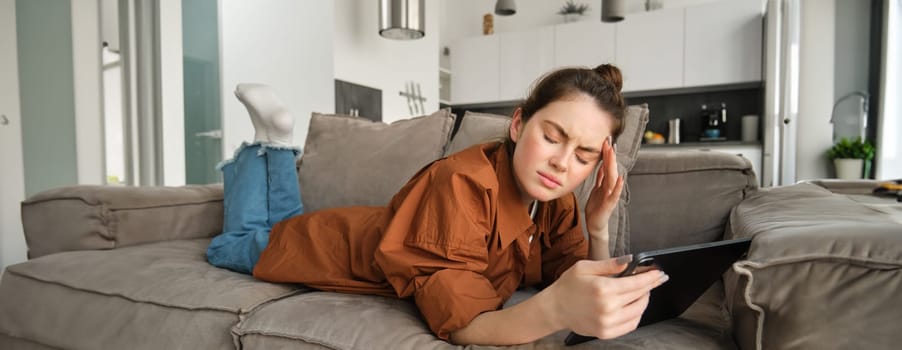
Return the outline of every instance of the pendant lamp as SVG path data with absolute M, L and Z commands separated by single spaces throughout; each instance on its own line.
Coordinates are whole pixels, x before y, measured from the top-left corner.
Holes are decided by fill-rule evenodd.
M 422 38 L 425 34 L 424 30 L 425 28 L 424 0 L 380 0 L 379 13 L 379 32 L 380 36 L 391 39 L 400 40 L 410 40 Z
M 618 22 L 624 19 L 624 0 L 603 0 L 602 5 L 601 18 L 602 22 Z
M 497 0 L 495 6 L 494 14 L 501 16 L 508 16 L 516 14 L 516 7 L 515 0 Z

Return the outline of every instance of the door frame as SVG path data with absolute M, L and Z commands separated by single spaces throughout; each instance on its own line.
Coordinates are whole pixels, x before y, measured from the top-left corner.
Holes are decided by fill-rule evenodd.
M 4 169 L 0 173 L 0 271 L 5 271 L 6 266 L 26 260 L 27 250 L 21 221 L 20 204 L 24 199 L 25 195 L 24 163 L 22 149 L 22 140 L 21 115 L 19 95 L 19 87 L 15 8 L 15 0 L 0 0 L 0 164 L 4 164 Z

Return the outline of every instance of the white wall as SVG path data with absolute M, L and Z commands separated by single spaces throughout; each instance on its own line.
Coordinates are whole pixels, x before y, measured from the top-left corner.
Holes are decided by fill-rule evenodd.
M 439 108 L 439 27 L 439 9 L 442 5 L 437 1 L 425 1 L 425 35 L 422 39 L 402 41 L 383 38 L 378 34 L 379 20 L 378 0 L 335 0 L 334 39 L 334 78 L 381 90 L 382 94 L 382 120 L 388 123 L 401 119 L 405 119 L 422 113 L 411 114 L 405 97 L 398 94 L 405 90 L 405 84 L 410 81 L 420 84 L 421 94 L 425 97 L 424 108 L 426 114 L 432 113 Z
M 863 130 L 861 124 L 864 112 L 862 105 L 864 98 L 855 92 L 867 92 L 869 88 L 870 28 L 870 21 L 871 1 L 862 1 L 835 0 L 836 7 L 835 13 L 843 15 L 836 17 L 835 28 L 834 97 L 837 104 L 832 114 L 833 122 L 833 140 L 845 137 L 851 139 L 861 136 Z M 868 125 L 867 128 L 873 130 L 877 125 Z
M 832 145 L 832 124 L 830 124 L 830 116 L 834 99 L 835 15 L 835 1 L 803 0 L 801 6 L 799 80 L 799 105 L 797 131 L 796 160 L 796 180 L 827 178 L 830 168 L 826 152 Z
M 21 114 L 19 99 L 19 88 L 15 0 L 0 0 L 0 114 L 6 118 L 6 124 L 0 124 L 0 162 L 5 168 L 0 174 L 0 275 L 6 266 L 26 260 L 26 246 L 21 221 L 20 202 L 25 199 L 25 186 L 22 144 Z
M 166 24 L 160 26 L 160 83 L 161 87 L 160 110 L 162 121 L 161 149 L 163 156 L 163 173 L 162 184 L 168 186 L 180 186 L 186 184 L 185 163 L 184 106 L 183 58 L 182 39 L 182 19 L 181 14 L 182 4 L 180 0 L 166 0 L 158 2 L 160 23 Z
M 223 129 L 223 154 L 228 159 L 243 141 L 251 141 L 255 132 L 246 111 L 234 95 L 235 86 L 242 82 L 256 82 L 272 86 L 297 118 L 295 129 L 295 144 L 303 145 L 307 132 L 311 112 L 330 112 L 334 110 L 334 74 L 333 49 L 334 5 L 327 1 L 310 1 L 276 0 L 264 2 L 237 0 L 221 0 L 220 5 L 220 34 Z M 373 69 L 384 69 L 374 64 Z
M 71 8 L 72 46 L 74 93 L 78 184 L 104 184 L 105 174 L 102 109 L 100 20 L 99 13 L 99 4 L 97 0 L 80 0 L 77 5 L 73 3 Z
M 439 9 L 438 21 L 439 23 L 439 49 L 441 50 L 449 44 L 448 39 L 448 34 L 450 30 L 456 28 L 449 19 L 449 12 L 451 8 L 457 8 L 451 5 L 451 0 L 440 0 L 438 1 L 433 1 L 438 3 Z M 440 50 L 439 61 L 439 67 L 446 68 L 450 67 L 450 56 L 441 53 Z M 457 1 L 453 2 L 457 4 Z
M 796 181 L 836 176 L 832 164 L 825 154 L 832 145 L 833 125 L 829 122 L 834 103 L 848 93 L 868 90 L 870 23 L 870 2 L 841 0 L 830 1 L 814 0 L 802 0 L 801 5 L 800 78 L 799 120 L 797 144 Z M 859 98 L 850 98 L 837 106 L 836 115 L 859 114 Z
M 902 141 L 898 138 L 902 133 L 902 102 L 898 99 L 902 92 L 902 49 L 902 3 L 898 0 L 884 0 L 884 9 L 887 13 L 884 17 L 882 75 L 880 83 L 882 87 L 880 113 L 881 119 L 878 123 L 880 132 L 877 142 L 876 178 L 883 180 L 897 179 L 902 178 Z
M 870 17 L 871 1 L 841 0 L 835 0 L 835 13 L 840 15 L 835 18 L 835 58 L 834 63 L 835 81 L 834 92 L 837 99 L 846 94 L 858 90 L 867 91 L 868 87 L 870 38 Z M 851 106 L 845 106 L 845 101 L 841 107 L 849 107 L 845 111 L 857 113 L 857 101 L 852 100 L 847 103 Z

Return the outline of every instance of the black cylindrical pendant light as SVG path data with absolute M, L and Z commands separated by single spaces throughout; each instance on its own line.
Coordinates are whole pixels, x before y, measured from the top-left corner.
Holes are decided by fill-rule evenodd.
M 425 34 L 425 23 L 424 4 L 425 0 L 380 0 L 379 13 L 379 34 L 383 37 L 398 40 L 409 40 L 422 38 Z

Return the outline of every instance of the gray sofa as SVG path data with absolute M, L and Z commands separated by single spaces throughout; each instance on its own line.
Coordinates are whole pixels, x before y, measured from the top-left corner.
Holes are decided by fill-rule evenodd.
M 0 283 L 0 349 L 445 349 L 460 348 L 433 337 L 410 300 L 321 292 L 300 286 L 268 283 L 206 264 L 204 251 L 211 238 L 220 232 L 222 219 L 222 189 L 217 185 L 170 188 L 140 188 L 79 186 L 55 189 L 32 196 L 21 205 L 30 261 L 8 267 Z M 617 339 L 584 343 L 573 349 L 685 348 L 694 349 L 816 348 L 820 345 L 865 343 L 868 348 L 881 348 L 901 341 L 897 330 L 902 293 L 900 226 L 891 213 L 881 216 L 860 208 L 852 211 L 869 215 L 868 236 L 854 239 L 841 232 L 805 229 L 818 224 L 795 225 L 814 206 L 832 199 L 842 202 L 828 208 L 842 208 L 844 197 L 812 183 L 760 191 L 747 159 L 719 152 L 668 153 L 638 150 L 648 111 L 644 106 L 631 106 L 625 132 L 618 141 L 618 167 L 627 175 L 627 187 L 611 221 L 611 251 L 613 255 L 756 234 L 749 260 L 741 262 L 679 318 L 638 329 Z M 468 112 L 452 139 L 454 116 L 445 111 L 387 125 L 350 117 L 314 115 L 298 170 L 306 212 L 339 205 L 383 205 L 414 171 L 435 159 L 504 131 L 507 118 Z M 564 330 L 516 349 L 563 348 Z M 519 290 L 507 305 L 523 300 L 535 291 Z M 815 203 L 783 204 L 787 199 L 807 196 Z M 792 294 L 800 285 L 812 291 L 799 297 Z M 818 316 L 817 333 L 806 322 Z M 586 198 L 585 187 L 576 192 L 582 204 Z

